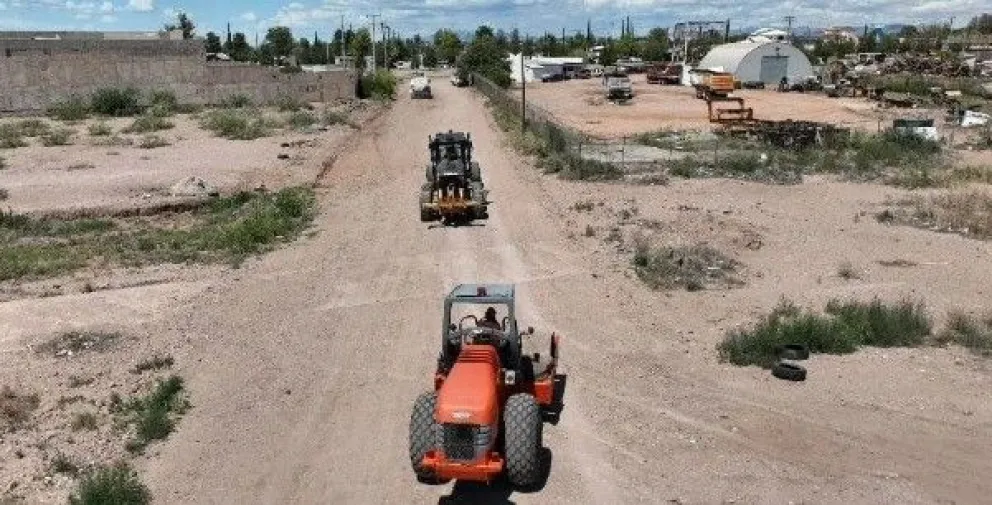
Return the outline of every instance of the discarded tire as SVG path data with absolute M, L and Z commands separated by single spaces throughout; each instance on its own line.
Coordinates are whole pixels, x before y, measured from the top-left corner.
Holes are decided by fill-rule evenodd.
M 772 375 L 777 378 L 790 381 L 805 381 L 807 376 L 807 372 L 805 368 L 799 365 L 787 362 L 781 361 L 772 366 Z
M 778 358 L 786 360 L 804 360 L 808 359 L 810 354 L 807 346 L 802 344 L 787 344 L 778 347 Z

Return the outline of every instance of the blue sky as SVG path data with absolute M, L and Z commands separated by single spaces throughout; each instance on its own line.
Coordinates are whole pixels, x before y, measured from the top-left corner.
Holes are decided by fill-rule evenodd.
M 200 35 L 212 30 L 222 33 L 229 21 L 233 31 L 244 31 L 250 40 L 270 26 L 289 25 L 297 36 L 311 36 L 316 29 L 324 36 L 339 25 L 344 15 L 346 25 L 368 26 L 370 13 L 381 14 L 383 21 L 404 36 L 416 33 L 429 34 L 441 26 L 470 31 L 482 23 L 509 30 L 516 27 L 525 33 L 560 32 L 563 27 L 569 32 L 584 30 L 587 19 L 592 18 L 594 33 L 619 33 L 621 17 L 630 15 L 635 29 L 643 31 L 652 26 L 668 26 L 679 20 L 699 19 L 716 20 L 730 18 L 733 26 L 784 27 L 783 16 L 795 15 L 794 26 L 826 26 L 839 24 L 945 22 L 954 17 L 957 27 L 983 10 L 992 11 L 988 0 L 737 0 L 505 0 L 249 0 L 223 2 L 168 0 L 0 0 L 0 30 L 151 30 L 159 28 L 180 10 L 188 12 L 197 24 Z

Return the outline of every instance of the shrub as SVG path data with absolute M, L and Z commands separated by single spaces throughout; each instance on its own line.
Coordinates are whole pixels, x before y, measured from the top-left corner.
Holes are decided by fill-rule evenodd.
M 69 457 L 59 451 L 51 461 L 51 468 L 53 472 L 74 476 L 79 473 L 79 466 Z
M 98 426 L 98 420 L 96 415 L 90 412 L 85 412 L 79 413 L 73 418 L 71 425 L 72 430 L 76 431 L 85 430 L 95 430 Z
M 877 299 L 867 303 L 854 301 L 843 302 L 835 300 L 828 303 L 825 316 L 802 311 L 791 302 L 784 300 L 769 314 L 763 317 L 751 328 L 731 330 L 717 347 L 721 360 L 742 366 L 753 365 L 769 368 L 777 361 L 778 347 L 788 344 L 804 344 L 814 353 L 846 354 L 854 352 L 861 346 L 891 347 L 896 346 L 917 346 L 923 344 L 932 330 L 930 319 L 924 311 L 922 305 L 907 301 L 888 305 Z
M 15 427 L 29 420 L 33 411 L 39 407 L 40 403 L 40 397 L 36 394 L 20 394 L 16 392 L 8 386 L 3 386 L 0 390 L 0 422 L 9 426 Z
M 317 122 L 317 118 L 311 112 L 303 111 L 296 111 L 287 120 L 288 125 L 294 128 L 301 129 L 309 127 Z
M 174 92 L 170 90 L 154 90 L 150 96 L 150 101 L 153 110 L 157 110 L 164 117 L 174 114 L 179 108 L 178 98 Z
M 159 370 L 165 368 L 171 368 L 174 363 L 174 359 L 170 356 L 155 356 L 137 364 L 132 371 L 131 373 L 140 374 L 146 371 L 150 371 Z
M 96 91 L 91 98 L 91 107 L 94 112 L 104 115 L 121 117 L 134 115 L 138 113 L 140 109 L 139 105 L 140 93 L 136 88 L 104 88 Z
M 73 130 L 65 128 L 61 128 L 52 131 L 49 133 L 41 137 L 43 145 L 47 147 L 71 145 L 73 136 L 76 132 Z
M 172 144 L 169 141 L 163 137 L 158 135 L 144 135 L 141 141 L 138 145 L 139 148 L 144 149 L 153 149 L 168 146 Z
M 90 108 L 84 99 L 78 96 L 69 96 L 51 105 L 48 109 L 48 114 L 57 119 L 63 121 L 80 121 L 88 118 L 90 114 Z
M 711 247 L 704 245 L 652 248 L 640 240 L 636 245 L 635 255 L 632 260 L 633 267 L 638 277 L 652 289 L 667 289 L 683 288 L 689 291 L 697 291 L 705 289 L 707 284 L 717 283 L 732 284 L 737 282 L 734 275 L 737 268 L 737 263 Z
M 28 145 L 20 129 L 11 124 L 0 125 L 0 149 L 13 149 L 27 146 Z
M 127 133 L 145 133 L 159 131 L 174 128 L 175 124 L 162 117 L 151 114 L 146 114 L 136 119 L 131 126 L 124 130 Z
M 49 132 L 51 128 L 49 124 L 39 119 L 24 119 L 17 123 L 16 127 L 24 137 L 39 137 Z
M 220 109 L 209 112 L 201 122 L 202 127 L 213 132 L 219 136 L 234 140 L 252 140 L 267 136 L 269 132 L 269 124 L 258 111 L 249 109 Z
M 378 100 L 390 100 L 394 98 L 397 84 L 397 79 L 389 70 L 378 70 L 374 74 L 363 76 L 360 82 L 361 97 L 366 98 L 372 98 Z
M 80 483 L 77 491 L 69 497 L 69 505 L 147 505 L 151 503 L 151 494 L 147 487 L 139 480 L 137 473 L 125 463 L 120 463 L 113 467 L 99 469 L 93 473 L 86 476 Z
M 9 196 L 9 191 L 5 188 L 0 188 L 0 201 L 8 200 Z
M 342 124 L 350 125 L 351 123 L 347 113 L 326 109 L 324 110 L 321 120 L 323 124 L 327 126 Z
M 174 428 L 175 424 L 175 418 L 185 412 L 189 406 L 184 394 L 184 384 L 181 377 L 173 375 L 166 380 L 159 380 L 154 390 L 146 396 L 131 399 L 120 407 L 123 414 L 129 416 L 128 421 L 135 426 L 136 438 L 130 447 L 137 450 L 144 448 L 150 442 L 167 438 Z
M 290 95 L 282 95 L 276 99 L 274 103 L 281 112 L 295 112 L 301 109 L 306 108 L 307 104 L 297 98 Z
M 984 356 L 992 356 L 992 316 L 987 316 L 983 318 L 975 318 L 962 313 L 951 313 L 947 327 L 938 337 L 937 342 L 942 345 L 951 343 L 963 346 L 975 353 Z
M 253 103 L 252 99 L 248 96 L 243 94 L 233 94 L 223 99 L 220 104 L 222 107 L 229 108 L 244 108 L 251 107 Z
M 113 133 L 113 129 L 107 122 L 101 121 L 96 123 L 92 124 L 88 127 L 88 133 L 92 136 L 99 136 L 97 137 L 108 136 Z

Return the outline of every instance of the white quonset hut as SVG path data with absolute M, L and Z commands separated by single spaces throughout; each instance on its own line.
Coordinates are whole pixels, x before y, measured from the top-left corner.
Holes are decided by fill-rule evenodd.
M 720 45 L 711 49 L 699 64 L 697 68 L 731 72 L 740 82 L 760 81 L 768 85 L 777 85 L 784 76 L 791 83 L 802 81 L 815 75 L 811 63 L 804 53 L 794 46 L 785 42 L 762 40 L 761 39 Z

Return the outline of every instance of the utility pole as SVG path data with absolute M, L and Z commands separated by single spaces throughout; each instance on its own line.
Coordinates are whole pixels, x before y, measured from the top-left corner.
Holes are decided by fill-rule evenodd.
M 346 58 L 346 39 L 344 27 L 344 14 L 341 17 L 340 43 L 342 62 L 344 65 Z
M 795 19 L 795 16 L 790 15 L 783 18 L 787 21 L 788 27 L 788 33 L 791 40 L 792 34 L 792 24 Z
M 522 90 L 521 111 L 521 132 L 526 131 L 526 77 L 523 53 L 521 51 L 520 58 L 521 67 L 520 73 Z
M 377 18 L 381 17 L 381 14 L 371 14 L 372 22 L 371 21 L 372 28 L 371 36 L 372 42 L 372 55 L 373 69 L 373 73 L 377 70 L 376 55 L 376 39 L 375 35 L 376 21 Z
M 388 48 L 388 44 L 389 38 L 386 31 L 391 31 L 390 27 L 384 23 L 381 23 L 382 35 L 383 39 L 384 57 L 384 68 L 388 70 L 389 66 Z

